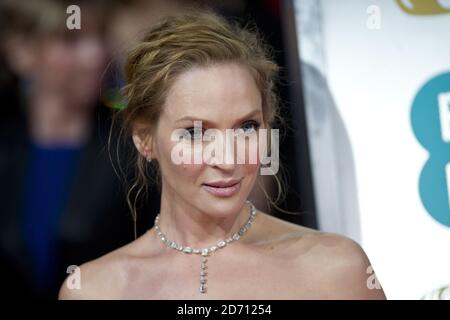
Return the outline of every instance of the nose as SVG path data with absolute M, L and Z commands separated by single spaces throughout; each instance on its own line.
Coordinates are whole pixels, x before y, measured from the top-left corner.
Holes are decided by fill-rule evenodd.
M 208 160 L 207 163 L 212 166 L 217 168 L 223 171 L 231 172 L 235 170 L 236 166 L 235 147 L 235 141 L 234 137 L 232 133 L 228 132 L 228 134 L 220 130 L 220 135 L 216 136 L 215 137 L 213 142 L 210 143 L 214 144 L 210 146 L 209 150 L 215 150 L 215 155 L 207 155 Z

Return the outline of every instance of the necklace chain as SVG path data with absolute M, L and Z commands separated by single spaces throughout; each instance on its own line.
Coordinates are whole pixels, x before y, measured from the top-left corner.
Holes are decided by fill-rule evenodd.
M 179 244 L 174 241 L 170 240 L 160 229 L 159 222 L 160 217 L 160 213 L 156 216 L 155 221 L 154 227 L 159 237 L 164 244 L 168 247 L 187 254 L 195 254 L 202 255 L 202 260 L 200 276 L 200 285 L 199 289 L 200 293 L 206 293 L 207 274 L 206 270 L 207 268 L 206 264 L 208 255 L 215 252 L 219 249 L 223 249 L 231 242 L 239 240 L 247 231 L 253 223 L 256 216 L 256 209 L 254 205 L 248 200 L 245 201 L 250 207 L 251 212 L 249 217 L 242 227 L 240 228 L 238 232 L 233 233 L 233 235 L 225 239 L 219 241 L 215 244 L 201 249 L 199 248 L 193 248 L 189 246 L 184 246 Z

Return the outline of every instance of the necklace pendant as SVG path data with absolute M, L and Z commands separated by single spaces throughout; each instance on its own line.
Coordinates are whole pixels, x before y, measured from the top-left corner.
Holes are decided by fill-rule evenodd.
M 207 292 L 206 283 L 207 285 L 207 281 L 206 277 L 207 275 L 206 268 L 207 270 L 207 265 L 206 265 L 208 260 L 206 255 L 203 255 L 202 258 L 201 268 L 200 275 L 200 285 L 199 289 L 200 293 L 205 293 Z

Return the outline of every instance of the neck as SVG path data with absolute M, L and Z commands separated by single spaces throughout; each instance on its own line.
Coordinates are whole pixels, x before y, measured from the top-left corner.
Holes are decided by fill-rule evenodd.
M 90 136 L 91 124 L 91 108 L 84 106 L 78 106 L 74 105 L 56 93 L 41 91 L 37 91 L 30 99 L 30 129 L 32 140 L 39 145 L 50 146 L 77 146 L 85 144 Z
M 161 200 L 161 206 L 159 224 L 161 231 L 171 240 L 181 245 L 201 249 L 212 245 L 231 236 L 234 232 L 238 232 L 250 216 L 250 207 L 244 202 L 238 211 L 225 217 L 216 217 L 207 212 L 202 211 L 179 198 L 174 199 L 166 194 L 163 189 Z

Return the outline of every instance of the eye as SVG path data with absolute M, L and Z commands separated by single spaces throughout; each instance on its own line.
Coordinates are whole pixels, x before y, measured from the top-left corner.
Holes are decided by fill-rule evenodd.
M 201 129 L 193 127 L 192 127 L 184 129 L 189 133 L 189 135 L 187 134 L 184 135 L 184 138 L 188 140 L 194 140 L 201 139 L 202 137 L 202 133 L 203 133 Z
M 250 132 L 254 131 L 255 132 L 259 129 L 260 125 L 258 122 L 254 121 L 247 121 L 240 127 L 242 128 L 244 132 Z
M 185 128 L 186 132 L 184 136 L 184 139 L 193 141 L 194 140 L 201 140 L 204 133 L 203 130 L 195 127 L 188 127 L 190 128 Z M 259 122 L 252 120 L 253 121 L 248 121 L 244 122 L 240 128 L 241 129 L 242 129 L 244 133 L 250 133 L 255 132 L 259 129 L 260 125 Z

